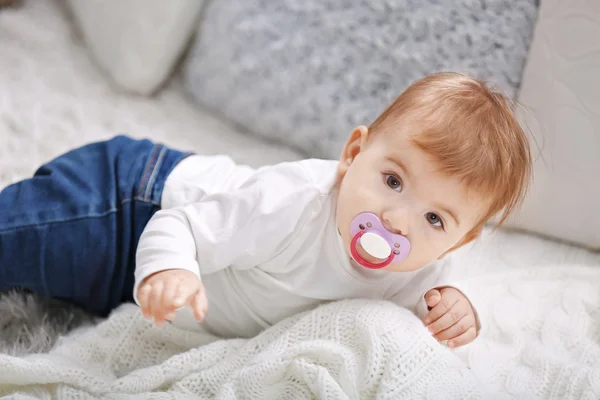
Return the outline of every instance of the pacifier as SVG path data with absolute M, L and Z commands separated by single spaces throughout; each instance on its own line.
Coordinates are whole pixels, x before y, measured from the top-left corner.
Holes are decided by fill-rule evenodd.
M 405 236 L 388 231 L 383 225 L 379 218 L 374 214 L 367 211 L 356 216 L 351 223 L 351 231 L 352 239 L 350 247 L 352 256 L 357 263 L 367 268 L 376 269 L 381 269 L 392 263 L 404 260 L 408 255 L 410 251 L 410 242 Z M 368 261 L 361 257 L 358 251 L 359 244 L 364 251 L 373 257 L 383 261 L 380 263 L 373 263 Z

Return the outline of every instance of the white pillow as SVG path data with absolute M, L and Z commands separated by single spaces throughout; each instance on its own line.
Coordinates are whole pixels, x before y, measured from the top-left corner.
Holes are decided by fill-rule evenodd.
M 534 183 L 522 211 L 508 224 L 514 227 L 537 232 L 549 236 L 600 250 L 600 141 L 600 7 L 598 2 L 577 2 L 543 1 L 524 74 L 519 101 L 530 110 L 519 114 L 521 118 L 533 132 L 541 151 L 534 151 L 536 157 Z
M 119 86 L 127 91 L 145 95 L 153 92 L 167 79 L 193 33 L 204 0 L 124 0 L 114 1 L 92 0 L 68 0 L 71 10 L 89 48 L 98 63 Z

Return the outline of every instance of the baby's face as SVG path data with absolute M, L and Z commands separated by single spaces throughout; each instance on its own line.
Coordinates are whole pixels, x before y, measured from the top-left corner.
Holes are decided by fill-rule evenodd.
M 455 246 L 470 232 L 487 210 L 487 204 L 467 189 L 459 180 L 438 172 L 434 161 L 410 141 L 410 135 L 381 133 L 367 141 L 368 132 L 366 127 L 359 127 L 352 134 L 347 144 L 339 164 L 341 179 L 337 208 L 338 228 L 349 256 L 351 239 L 350 225 L 355 216 L 363 212 L 370 212 L 377 215 L 387 230 L 407 236 L 412 250 L 404 260 L 390 264 L 384 269 L 396 271 L 412 271 L 427 265 Z M 358 249 L 360 256 L 373 263 L 384 262 L 368 255 L 359 245 Z

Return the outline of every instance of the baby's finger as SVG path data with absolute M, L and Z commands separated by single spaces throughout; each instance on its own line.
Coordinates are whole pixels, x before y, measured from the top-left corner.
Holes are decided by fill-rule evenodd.
M 428 325 L 437 320 L 447 313 L 459 300 L 457 297 L 449 296 L 442 296 L 441 300 L 437 303 L 424 318 L 424 322 Z
M 432 289 L 425 294 L 425 301 L 428 307 L 431 308 L 435 307 L 439 302 L 442 298 L 441 293 L 436 289 Z
M 201 323 L 204 319 L 208 308 L 208 304 L 204 290 L 200 290 L 194 297 L 192 301 L 192 307 L 194 311 L 194 315 L 197 321 Z
M 152 290 L 152 286 L 147 283 L 140 286 L 138 290 L 137 296 L 139 304 L 141 308 L 142 313 L 145 318 L 150 318 L 149 303 L 149 297 Z
M 179 280 L 175 278 L 169 278 L 165 283 L 162 295 L 162 305 L 165 313 L 169 312 L 175 308 L 174 302 L 176 294 L 179 284 Z
M 466 309 L 455 304 L 443 315 L 438 319 L 432 323 L 428 326 L 428 330 L 433 334 L 437 334 L 444 330 L 449 328 L 455 324 L 463 318 L 467 313 Z
M 155 321 L 156 325 L 160 327 L 164 325 L 164 311 L 162 301 L 162 296 L 164 287 L 164 283 L 161 281 L 157 281 L 153 286 L 152 293 L 150 297 L 150 312 Z
M 472 327 L 467 330 L 467 331 L 463 333 L 459 336 L 448 341 L 447 345 L 452 348 L 459 347 L 467 344 L 473 341 L 476 337 L 476 328 Z
M 166 316 L 165 314 L 165 319 L 169 321 L 173 321 L 174 320 L 176 316 L 176 312 L 174 311 L 169 311 L 171 312 L 167 312 Z
M 176 291 L 175 297 L 173 302 L 173 306 L 177 309 L 183 307 L 191 301 L 191 297 L 198 291 L 198 282 L 193 280 L 186 280 L 184 281 L 180 281 Z
M 449 340 L 459 336 L 465 332 L 470 328 L 475 326 L 474 319 L 472 316 L 467 314 L 460 320 L 450 327 L 436 334 L 435 338 L 439 341 Z

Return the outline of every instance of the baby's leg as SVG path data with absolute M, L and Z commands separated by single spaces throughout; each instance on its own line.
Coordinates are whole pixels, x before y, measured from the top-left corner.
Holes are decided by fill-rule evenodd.
M 105 315 L 122 302 L 132 300 L 133 280 L 136 247 L 142 231 L 150 218 L 158 209 L 165 179 L 184 154 L 147 141 L 137 141 L 121 136 L 105 142 L 94 143 L 71 151 L 42 166 L 33 177 L 11 185 L 0 192 L 0 290 L 21 287 L 46 295 L 70 301 L 100 315 Z

